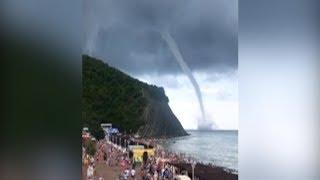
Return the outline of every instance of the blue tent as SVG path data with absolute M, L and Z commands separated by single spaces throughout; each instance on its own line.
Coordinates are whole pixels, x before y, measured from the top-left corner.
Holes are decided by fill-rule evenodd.
M 115 134 L 119 133 L 119 130 L 116 128 L 110 128 L 108 132 L 110 134 Z

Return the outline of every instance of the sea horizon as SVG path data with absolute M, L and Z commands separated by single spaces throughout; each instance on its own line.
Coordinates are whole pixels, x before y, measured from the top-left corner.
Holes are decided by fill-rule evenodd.
M 185 131 L 200 131 L 204 132 L 219 131 L 240 131 L 237 129 L 206 129 L 202 130 L 196 129 L 185 129 Z

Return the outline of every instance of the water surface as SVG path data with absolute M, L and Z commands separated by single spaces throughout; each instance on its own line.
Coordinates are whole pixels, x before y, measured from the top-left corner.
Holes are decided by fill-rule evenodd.
M 231 169 L 238 170 L 238 131 L 206 131 L 188 130 L 189 136 L 168 139 L 163 145 L 163 146 L 171 151 L 183 153 L 187 155 L 192 156 L 201 161 L 205 163 L 213 163 L 216 165 L 222 166 Z

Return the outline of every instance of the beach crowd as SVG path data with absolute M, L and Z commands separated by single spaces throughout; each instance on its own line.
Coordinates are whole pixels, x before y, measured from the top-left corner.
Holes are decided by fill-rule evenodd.
M 154 155 L 149 155 L 145 152 L 142 157 L 143 161 L 141 162 L 136 162 L 133 157 L 133 153 L 125 146 L 122 147 L 120 142 L 117 144 L 111 141 L 104 139 L 96 142 L 96 146 L 97 150 L 94 156 L 90 156 L 83 147 L 83 163 L 85 170 L 86 176 L 88 180 L 98 179 L 99 180 L 103 180 L 103 177 L 98 177 L 95 172 L 95 168 L 97 163 L 105 163 L 105 166 L 110 167 L 119 167 L 120 172 L 117 179 L 121 180 L 171 180 L 178 179 L 176 175 L 180 175 L 184 172 L 170 164 L 173 162 L 189 162 L 189 159 L 184 157 L 184 156 L 167 151 L 157 144 L 155 139 L 150 139 L 146 140 L 130 138 L 130 143 L 143 145 L 146 147 L 154 147 L 155 151 Z
M 198 173 L 194 173 L 194 179 L 218 179 L 233 180 L 238 178 L 237 174 L 232 172 L 227 172 L 224 168 L 211 165 L 206 165 L 196 161 L 194 158 L 186 156 L 185 154 L 171 152 L 165 149 L 160 145 L 163 140 L 159 139 L 144 139 L 131 137 L 115 136 L 96 141 L 95 140 L 96 151 L 91 157 L 83 146 L 83 180 L 105 180 L 109 179 L 128 180 L 191 180 L 194 169 L 196 167 Z M 134 154 L 130 146 L 140 146 L 144 147 L 143 151 L 146 149 L 152 149 L 154 153 L 150 154 L 143 152 L 142 158 L 138 161 L 134 158 Z

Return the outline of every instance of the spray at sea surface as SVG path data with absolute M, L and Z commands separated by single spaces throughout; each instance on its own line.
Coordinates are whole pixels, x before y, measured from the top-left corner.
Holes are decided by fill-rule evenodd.
M 205 111 L 204 107 L 203 102 L 201 91 L 199 86 L 190 69 L 184 60 L 175 41 L 172 37 L 167 31 L 160 32 L 162 37 L 166 42 L 169 48 L 173 54 L 176 60 L 183 71 L 188 77 L 194 88 L 199 104 L 201 112 L 202 118 L 198 120 L 198 130 L 207 129 L 217 128 L 217 125 L 213 122 L 207 120 L 205 115 Z

